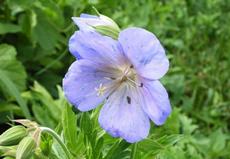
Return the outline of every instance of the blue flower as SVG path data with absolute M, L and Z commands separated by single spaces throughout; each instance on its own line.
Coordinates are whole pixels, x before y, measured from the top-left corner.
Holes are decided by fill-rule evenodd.
M 81 59 L 73 63 L 70 67 L 63 81 L 63 86 L 65 95 L 70 103 L 76 107 L 81 111 L 88 111 L 96 108 L 99 104 L 104 103 L 99 115 L 99 122 L 101 127 L 108 133 L 114 137 L 120 137 L 131 143 L 139 141 L 147 137 L 149 132 L 151 119 L 157 125 L 162 125 L 165 121 L 171 111 L 170 103 L 167 92 L 159 80 L 168 70 L 169 66 L 169 62 L 165 54 L 164 49 L 155 35 L 148 31 L 141 28 L 130 27 L 120 32 L 117 40 L 102 35 L 92 30 L 88 31 L 82 30 L 75 32 L 69 45 L 70 49 L 75 56 L 80 55 Z

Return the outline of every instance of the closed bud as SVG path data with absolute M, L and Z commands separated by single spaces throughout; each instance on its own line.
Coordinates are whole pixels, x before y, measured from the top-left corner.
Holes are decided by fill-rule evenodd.
M 117 39 L 119 34 L 120 30 L 118 26 L 112 19 L 108 17 L 98 13 L 97 17 L 96 15 L 81 14 L 80 17 L 74 17 L 72 18 L 75 23 L 77 24 L 81 31 L 82 30 L 94 30 L 104 35 L 109 36 L 115 39 Z
M 18 144 L 22 138 L 23 139 L 27 134 L 27 131 L 25 127 L 21 126 L 13 126 L 2 134 L 0 136 L 0 146 L 9 146 Z
M 16 152 L 17 146 L 0 146 L 0 154 L 2 154 L 4 156 L 8 156 L 15 157 L 16 156 Z
M 36 148 L 36 143 L 32 137 L 28 136 L 26 137 L 22 140 L 21 141 L 18 146 L 16 152 L 16 159 L 26 159 L 30 158 L 33 154 Z

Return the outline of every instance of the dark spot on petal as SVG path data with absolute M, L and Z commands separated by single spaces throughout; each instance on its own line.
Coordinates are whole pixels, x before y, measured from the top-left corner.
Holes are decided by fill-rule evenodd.
M 127 97 L 127 103 L 130 104 L 131 104 L 131 99 L 128 95 Z
M 133 68 L 135 66 L 131 65 L 130 68 Z
M 109 96 L 107 96 L 106 98 L 108 101 Z
M 143 83 L 142 84 L 141 82 L 140 87 L 143 87 Z
M 112 77 L 109 79 L 116 80 L 116 78 Z

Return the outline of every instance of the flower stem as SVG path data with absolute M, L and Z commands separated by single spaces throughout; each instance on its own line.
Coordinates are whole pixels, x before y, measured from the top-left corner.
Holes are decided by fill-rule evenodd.
M 45 132 L 50 134 L 52 137 L 56 139 L 56 140 L 60 145 L 64 151 L 68 159 L 71 159 L 71 155 L 65 144 L 63 142 L 60 137 L 56 132 L 49 128 L 45 127 L 40 127 L 41 131 L 41 132 Z
M 136 154 L 137 156 L 137 143 L 133 144 L 131 152 L 131 156 L 130 159 L 136 159 L 137 158 Z

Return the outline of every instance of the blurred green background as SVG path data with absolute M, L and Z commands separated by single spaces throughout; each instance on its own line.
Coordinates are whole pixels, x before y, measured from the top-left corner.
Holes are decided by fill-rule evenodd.
M 118 23 L 121 28 L 136 26 L 148 29 L 158 37 L 165 48 L 170 61 L 170 69 L 168 73 L 162 80 L 170 95 L 173 112 L 165 125 L 159 128 L 153 126 L 148 140 L 139 143 L 135 152 L 134 158 L 162 158 L 217 159 L 225 159 L 230 158 L 230 44 L 230 0 L 130 0 L 0 0 L 0 129 L 1 133 L 9 127 L 10 119 L 19 118 L 27 118 L 36 120 L 39 124 L 53 128 L 58 131 L 62 131 L 63 118 L 60 117 L 64 108 L 63 104 L 64 98 L 60 87 L 62 79 L 68 68 L 75 59 L 68 51 L 68 40 L 77 28 L 71 20 L 71 16 L 78 16 L 83 13 L 95 14 L 91 6 L 96 7 L 100 13 L 108 16 Z M 73 153 L 88 158 L 95 158 L 95 154 L 101 158 L 107 154 L 111 158 L 132 158 L 133 146 L 122 141 L 118 143 L 118 147 L 113 152 L 109 147 L 119 140 L 104 135 L 101 147 L 94 147 L 98 141 L 92 141 L 93 136 L 98 139 L 101 131 L 93 112 L 83 114 L 75 110 L 78 118 L 76 131 L 82 132 L 83 139 L 78 139 L 79 148 L 73 148 L 75 144 L 67 144 Z M 89 147 L 90 151 L 83 150 L 84 147 Z

